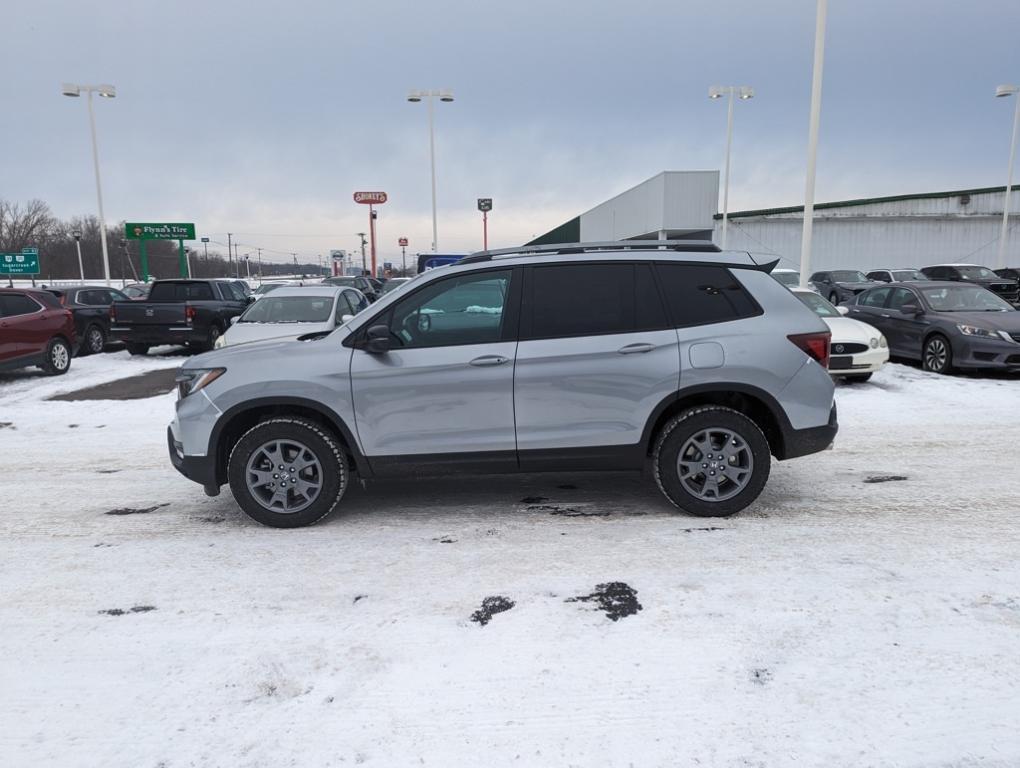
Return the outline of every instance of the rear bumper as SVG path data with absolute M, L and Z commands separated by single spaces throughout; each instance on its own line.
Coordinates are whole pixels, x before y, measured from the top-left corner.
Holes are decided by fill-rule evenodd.
M 154 326 L 150 327 L 116 326 L 111 326 L 108 337 L 112 340 L 121 342 L 154 345 L 181 344 L 203 340 L 206 334 L 191 326 Z
M 803 429 L 783 429 L 783 456 L 776 456 L 781 460 L 796 458 L 825 450 L 831 446 L 838 431 L 837 409 L 834 402 L 831 408 L 828 424 L 822 426 Z
M 207 488 L 212 486 L 219 488 L 219 483 L 216 478 L 215 460 L 208 456 L 188 456 L 183 453 L 183 445 L 176 438 L 171 427 L 167 427 L 168 450 L 171 462 L 177 471 L 189 479 Z

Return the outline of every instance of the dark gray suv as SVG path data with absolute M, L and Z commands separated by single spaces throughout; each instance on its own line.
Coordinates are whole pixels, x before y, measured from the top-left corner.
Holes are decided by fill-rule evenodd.
M 746 253 L 721 253 L 712 244 L 654 241 L 548 246 L 482 253 L 422 274 L 323 339 L 229 347 L 189 359 L 179 371 L 177 414 L 168 431 L 169 456 L 177 469 L 215 495 L 226 482 L 243 511 L 266 525 L 289 527 L 311 524 L 337 507 L 354 472 L 363 478 L 419 474 L 651 469 L 663 493 L 676 506 L 695 515 L 725 516 L 751 504 L 767 482 L 772 457 L 787 459 L 826 449 L 837 431 L 832 382 L 827 371 L 830 338 L 826 325 L 768 273 L 774 264 L 760 264 Z

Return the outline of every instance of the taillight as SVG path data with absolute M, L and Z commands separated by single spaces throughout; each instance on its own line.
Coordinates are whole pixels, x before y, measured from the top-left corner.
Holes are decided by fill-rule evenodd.
M 111 304 L 108 310 L 109 318 L 111 322 L 116 322 L 116 312 L 115 305 Z
M 831 332 L 820 332 L 818 333 L 796 334 L 788 335 L 789 340 L 822 366 L 828 369 L 831 337 Z
M 60 294 L 59 298 L 61 306 L 66 306 L 67 300 L 67 295 L 65 294 Z
M 197 312 L 195 307 L 188 304 L 185 308 L 185 316 L 188 323 L 192 322 L 196 316 Z

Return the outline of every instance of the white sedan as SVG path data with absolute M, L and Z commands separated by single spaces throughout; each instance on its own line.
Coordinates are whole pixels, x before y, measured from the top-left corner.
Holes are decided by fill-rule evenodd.
M 884 336 L 874 327 L 866 323 L 843 316 L 847 311 L 845 307 L 836 307 L 817 293 L 803 289 L 793 289 L 793 293 L 826 323 L 831 333 L 829 371 L 832 376 L 844 378 L 848 381 L 866 381 L 889 360 L 888 344 Z
M 232 319 L 230 328 L 217 339 L 215 346 L 220 347 L 260 341 L 296 339 L 307 334 L 329 332 L 346 322 L 368 305 L 368 299 L 357 289 L 325 285 L 278 288 L 254 303 L 240 316 Z

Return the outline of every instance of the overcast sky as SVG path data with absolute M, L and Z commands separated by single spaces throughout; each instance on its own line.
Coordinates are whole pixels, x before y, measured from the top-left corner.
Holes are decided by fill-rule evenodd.
M 457 101 L 436 106 L 440 251 L 461 253 L 482 246 L 476 197 L 494 197 L 489 245 L 518 245 L 659 171 L 721 168 L 724 148 L 725 105 L 706 98 L 711 83 L 752 85 L 757 97 L 736 107 L 730 210 L 802 203 L 814 28 L 815 0 L 632 0 L 460 2 L 449 0 L 282 2 L 218 0 L 137 1 L 10 0 L 4 5 L 1 53 L 0 197 L 17 201 L 42 198 L 62 217 L 96 212 L 85 100 L 61 97 L 60 82 L 114 83 L 118 98 L 95 103 L 107 220 L 191 221 L 216 243 L 237 232 L 243 253 L 258 246 L 311 259 L 333 248 L 355 249 L 368 212 L 350 199 L 355 189 L 387 191 L 378 224 L 381 255 L 398 256 L 397 237 L 409 236 L 412 252 L 428 250 L 431 234 L 426 106 L 405 101 L 408 88 L 451 88 Z M 997 83 L 1020 81 L 1020 3 L 1015 0 L 830 0 L 817 185 L 818 201 L 1004 184 L 1013 101 L 992 98 Z

